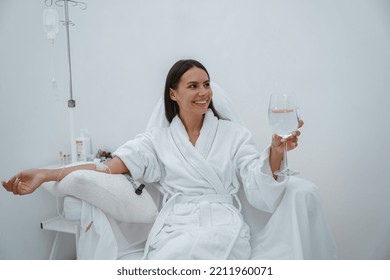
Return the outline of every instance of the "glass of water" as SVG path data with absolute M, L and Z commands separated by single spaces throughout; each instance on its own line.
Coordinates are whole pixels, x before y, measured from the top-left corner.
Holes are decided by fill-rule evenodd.
M 293 96 L 289 94 L 271 94 L 269 104 L 268 113 L 268 117 L 269 123 L 274 133 L 285 139 L 292 135 L 293 132 L 298 129 L 299 121 L 299 109 L 295 105 Z M 299 174 L 299 171 L 294 170 L 290 169 L 288 165 L 287 154 L 287 141 L 284 144 L 284 163 L 280 170 L 277 171 L 273 174 L 280 176 L 291 176 Z

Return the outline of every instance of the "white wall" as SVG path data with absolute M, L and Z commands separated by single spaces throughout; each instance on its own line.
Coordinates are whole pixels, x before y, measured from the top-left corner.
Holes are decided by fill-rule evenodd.
M 194 58 L 203 62 L 210 72 L 212 79 L 222 85 L 230 93 L 247 124 L 262 147 L 269 143 L 271 132 L 267 123 L 267 104 L 269 94 L 274 91 L 285 90 L 297 93 L 305 122 L 299 148 L 290 154 L 290 164 L 301 171 L 302 176 L 317 183 L 323 197 L 326 214 L 336 238 L 341 259 L 390 259 L 390 203 L 390 168 L 387 162 L 390 150 L 386 142 L 390 135 L 385 122 L 390 119 L 388 108 L 390 104 L 390 2 L 385 0 L 296 0 L 292 1 L 238 0 L 199 0 L 155 0 L 88 1 L 88 9 L 83 11 L 75 7 L 70 7 L 70 18 L 76 25 L 71 28 L 71 36 L 74 96 L 77 102 L 76 117 L 76 129 L 87 128 L 93 141 L 94 150 L 101 148 L 111 151 L 143 130 L 154 103 L 162 93 L 166 73 L 172 64 L 180 58 Z M 45 166 L 57 161 L 59 151 L 69 152 L 69 129 L 67 106 L 68 92 L 65 29 L 62 25 L 55 44 L 55 74 L 58 81 L 58 89 L 50 87 L 51 73 L 50 48 L 42 29 L 42 15 L 45 1 L 13 0 L 0 0 L 0 167 L 0 179 L 7 179 L 22 169 Z M 46 259 L 49 253 L 54 234 L 39 229 L 39 221 L 55 215 L 55 200 L 40 189 L 32 195 L 17 198 L 0 189 L 0 259 Z M 62 19 L 62 8 L 56 7 Z

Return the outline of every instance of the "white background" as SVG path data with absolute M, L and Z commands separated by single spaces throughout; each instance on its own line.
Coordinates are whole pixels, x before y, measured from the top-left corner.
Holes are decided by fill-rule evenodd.
M 77 135 L 80 128 L 88 128 L 95 153 L 99 148 L 111 151 L 143 130 L 155 103 L 162 94 L 166 73 L 174 62 L 182 58 L 195 58 L 208 68 L 212 80 L 223 86 L 230 94 L 243 118 L 261 147 L 267 146 L 272 135 L 267 122 L 268 95 L 276 91 L 288 91 L 297 94 L 305 123 L 297 150 L 290 153 L 290 165 L 301 171 L 301 176 L 315 182 L 320 188 L 327 218 L 338 243 L 340 259 L 390 259 L 390 173 L 389 156 L 390 56 L 390 0 L 295 0 L 291 1 L 241 0 L 110 0 L 87 1 L 87 11 L 70 6 L 70 18 L 76 25 L 70 29 L 71 41 L 74 97 L 77 103 L 75 115 Z M 65 31 L 62 25 L 54 45 L 53 56 L 42 25 L 42 13 L 46 7 L 43 0 L 0 0 L 0 178 L 4 180 L 23 169 L 50 165 L 59 161 L 59 152 L 70 153 L 68 101 L 69 94 Z M 55 215 L 55 199 L 42 189 L 29 196 L 16 197 L 0 189 L 0 259 L 47 259 L 55 233 L 40 230 L 38 223 Z M 51 87 L 52 63 L 58 88 Z M 54 6 L 62 20 L 64 9 Z

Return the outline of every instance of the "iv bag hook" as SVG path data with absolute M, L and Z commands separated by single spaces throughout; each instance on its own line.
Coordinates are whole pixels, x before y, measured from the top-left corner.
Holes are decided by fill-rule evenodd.
M 62 7 L 64 6 L 59 3 L 62 2 L 70 2 L 74 5 L 72 6 L 80 6 L 80 9 L 83 10 L 87 9 L 87 4 L 84 2 L 72 0 L 57 0 L 56 2 L 55 0 L 55 5 Z M 53 4 L 53 0 L 45 0 L 45 4 L 47 7 L 51 7 Z

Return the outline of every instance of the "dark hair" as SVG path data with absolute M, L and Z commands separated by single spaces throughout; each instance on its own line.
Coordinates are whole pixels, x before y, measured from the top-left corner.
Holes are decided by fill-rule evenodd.
M 164 96 L 165 114 L 168 121 L 170 124 L 173 119 L 179 112 L 179 106 L 175 101 L 170 98 L 170 89 L 176 89 L 183 74 L 187 72 L 190 69 L 194 67 L 199 68 L 203 70 L 207 73 L 208 78 L 210 79 L 209 73 L 205 67 L 199 62 L 191 59 L 185 60 L 179 60 L 172 66 L 167 75 L 164 92 Z M 217 118 L 220 119 L 219 113 L 215 110 L 211 99 L 209 107 Z

